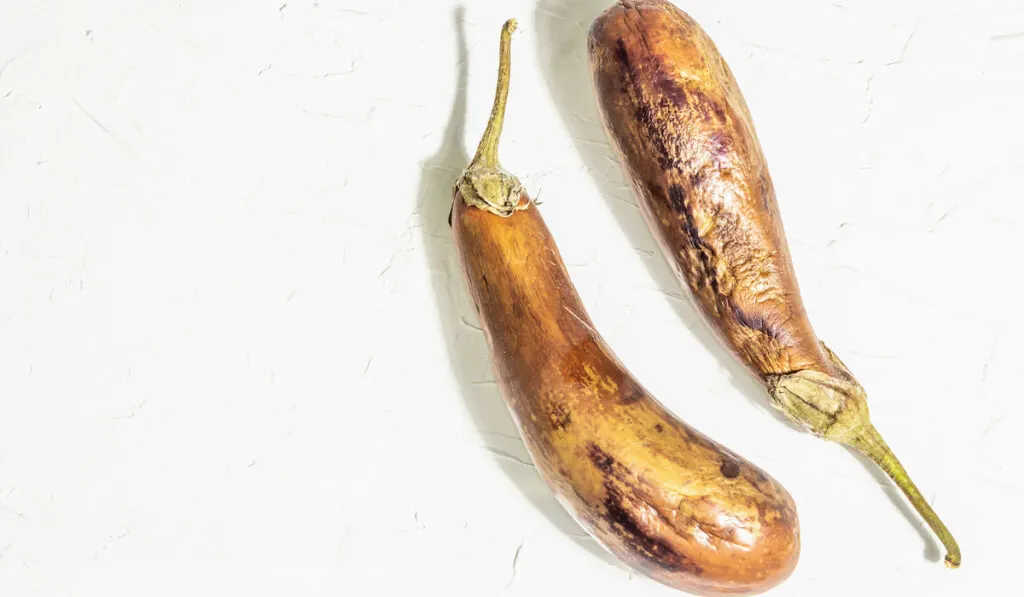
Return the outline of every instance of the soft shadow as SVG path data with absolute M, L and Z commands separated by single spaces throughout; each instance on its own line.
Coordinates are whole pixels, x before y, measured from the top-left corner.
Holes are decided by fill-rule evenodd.
M 620 565 L 587 535 L 555 499 L 552 493 L 534 469 L 509 412 L 492 378 L 488 344 L 478 325 L 476 315 L 468 302 L 448 222 L 454 181 L 469 162 L 470 157 L 464 144 L 468 66 L 468 53 L 464 29 L 464 6 L 454 10 L 459 55 L 456 92 L 448 122 L 438 151 L 421 164 L 418 211 L 421 219 L 427 259 L 452 369 L 467 409 L 486 448 L 495 455 L 495 461 L 531 502 L 554 526 L 592 553 L 611 565 Z M 493 54 L 489 45 L 483 53 L 489 63 L 497 58 L 498 29 L 495 28 Z M 494 97 L 488 96 L 473 100 L 490 103 Z M 485 123 L 480 123 L 481 134 Z
M 765 392 L 760 383 L 719 340 L 690 301 L 681 297 L 680 292 L 686 293 L 658 249 L 637 205 L 622 200 L 623 189 L 628 187 L 613 149 L 603 142 L 578 143 L 574 144 L 608 208 L 620 223 L 630 244 L 637 249 L 658 287 L 666 296 L 690 332 L 725 368 L 730 382 L 746 399 L 778 420 L 791 425 L 782 415 L 770 407 Z M 607 138 L 602 127 L 593 91 L 587 55 L 586 41 L 588 29 L 595 18 L 613 4 L 613 0 L 540 0 L 535 11 L 537 48 L 545 81 L 571 137 L 575 139 L 603 140 Z M 633 201 L 632 193 L 626 193 Z
M 942 560 L 944 555 L 944 549 L 941 543 L 918 513 L 906 499 L 902 492 L 878 465 L 855 449 L 845 446 L 848 453 L 854 455 L 857 459 L 871 474 L 891 502 L 915 528 L 925 545 L 924 554 L 925 559 L 936 563 Z

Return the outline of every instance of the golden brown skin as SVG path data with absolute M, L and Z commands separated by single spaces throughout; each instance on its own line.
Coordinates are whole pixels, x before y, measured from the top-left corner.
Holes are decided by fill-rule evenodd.
M 452 228 L 468 286 L 491 348 L 497 380 L 538 470 L 573 516 L 618 558 L 665 584 L 697 593 L 748 593 L 767 589 L 786 578 L 796 564 L 799 544 L 795 507 L 786 491 L 760 470 L 677 420 L 630 375 L 595 331 L 535 205 L 504 218 L 467 204 L 456 194 Z M 530 205 L 524 193 L 521 204 Z
M 785 490 L 761 470 L 679 421 L 651 396 L 623 366 L 594 329 L 540 213 L 515 178 L 497 166 L 496 147 L 503 111 L 496 110 L 476 158 L 456 185 L 451 224 L 465 279 L 491 350 L 497 381 L 538 471 L 573 517 L 608 550 L 628 565 L 669 586 L 700 594 L 751 594 L 771 588 L 790 575 L 800 553 L 798 523 L 793 501 Z M 503 108 L 504 94 L 500 83 L 497 104 Z M 507 85 L 508 69 L 501 70 Z
M 700 308 L 750 369 L 759 376 L 812 369 L 835 376 L 837 372 L 817 340 L 803 308 L 769 174 L 746 105 L 728 67 L 707 36 L 692 19 L 666 2 L 622 2 L 599 17 L 591 29 L 589 44 L 600 107 L 611 134 L 617 143 L 638 195 L 642 196 L 641 209 L 673 266 L 689 286 Z
M 813 433 L 854 447 L 873 459 L 893 478 L 947 546 L 947 563 L 954 568 L 961 562 L 958 546 L 870 423 L 864 391 L 848 369 L 816 337 L 803 306 L 768 170 L 747 106 L 730 70 L 706 33 L 687 15 L 665 0 L 622 0 L 597 18 L 590 29 L 588 48 L 600 113 L 638 198 L 642 212 L 665 255 L 714 329 L 749 369 L 766 383 L 773 405 Z

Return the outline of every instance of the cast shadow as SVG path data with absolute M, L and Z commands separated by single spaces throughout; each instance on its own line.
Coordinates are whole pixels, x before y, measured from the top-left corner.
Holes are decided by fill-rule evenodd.
M 607 563 L 621 566 L 580 527 L 555 499 L 553 494 L 533 468 L 517 429 L 493 379 L 488 346 L 466 294 L 448 222 L 454 182 L 471 159 L 464 144 L 468 66 L 468 53 L 464 29 L 464 7 L 460 6 L 454 12 L 459 57 L 456 90 L 450 115 L 439 149 L 422 163 L 417 208 L 422 222 L 426 256 L 453 373 L 459 386 L 462 398 L 484 445 L 495 457 L 495 461 L 530 501 L 555 527 Z M 496 61 L 498 31 L 495 27 L 493 54 L 489 47 L 481 53 L 490 61 Z M 494 96 L 473 99 L 490 104 Z
M 715 356 L 727 372 L 730 383 L 749 401 L 778 420 L 790 424 L 782 415 L 770 407 L 761 384 L 739 361 L 714 334 L 693 304 L 684 295 L 688 290 L 682 288 L 657 246 L 637 206 L 622 200 L 623 190 L 629 186 L 622 173 L 613 149 L 603 141 L 606 137 L 594 97 L 587 54 L 587 32 L 594 19 L 613 4 L 613 0 L 539 0 L 535 13 L 537 48 L 545 81 L 570 136 L 575 139 L 601 140 L 602 142 L 577 142 L 575 146 L 606 205 L 620 223 L 629 243 L 636 248 L 657 286 L 668 298 L 684 324 L 705 349 Z M 632 202 L 632 193 L 626 193 Z

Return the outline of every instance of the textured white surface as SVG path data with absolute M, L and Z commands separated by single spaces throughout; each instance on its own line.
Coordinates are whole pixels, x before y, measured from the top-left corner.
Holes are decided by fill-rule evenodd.
M 612 0 L 471 2 L 374 0 L 83 0 L 0 2 L 0 593 L 6 596 L 355 595 L 669 595 L 673 592 L 610 561 L 560 509 L 532 469 L 496 388 L 453 255 L 446 219 L 452 182 L 483 127 L 492 99 L 500 22 L 520 18 L 503 160 L 539 198 L 574 280 L 601 332 L 643 383 L 684 419 L 768 470 L 797 499 L 804 549 L 797 571 L 774 595 L 1007 595 L 1021 552 L 1024 477 L 1020 388 L 1022 184 L 1024 168 L 1024 6 L 1016 1 L 682 1 L 716 41 L 741 84 L 771 166 L 804 297 L 817 330 L 867 387 L 875 422 L 963 545 L 964 567 L 953 573 L 936 562 L 941 552 L 892 487 L 846 450 L 792 430 L 769 413 L 763 395 L 701 325 L 653 244 L 598 125 L 586 69 L 584 36 L 590 20 Z

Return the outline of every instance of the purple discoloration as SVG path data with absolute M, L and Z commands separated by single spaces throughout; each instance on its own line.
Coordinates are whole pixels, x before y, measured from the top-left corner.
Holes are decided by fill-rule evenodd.
M 767 319 L 761 313 L 748 313 L 734 303 L 730 302 L 731 311 L 737 322 L 744 327 L 760 332 L 773 339 L 777 339 L 779 334 Z
M 656 511 L 639 498 L 631 475 L 608 454 L 592 442 L 588 447 L 588 455 L 593 464 L 606 476 L 604 505 L 606 520 L 610 527 L 611 532 L 615 533 L 627 548 L 646 563 L 665 570 L 675 572 L 681 571 L 697 575 L 703 574 L 703 569 L 685 556 L 676 552 L 670 545 L 645 531 L 637 510 L 641 508 L 651 509 L 655 515 L 661 518 L 666 527 L 671 528 L 671 524 Z

